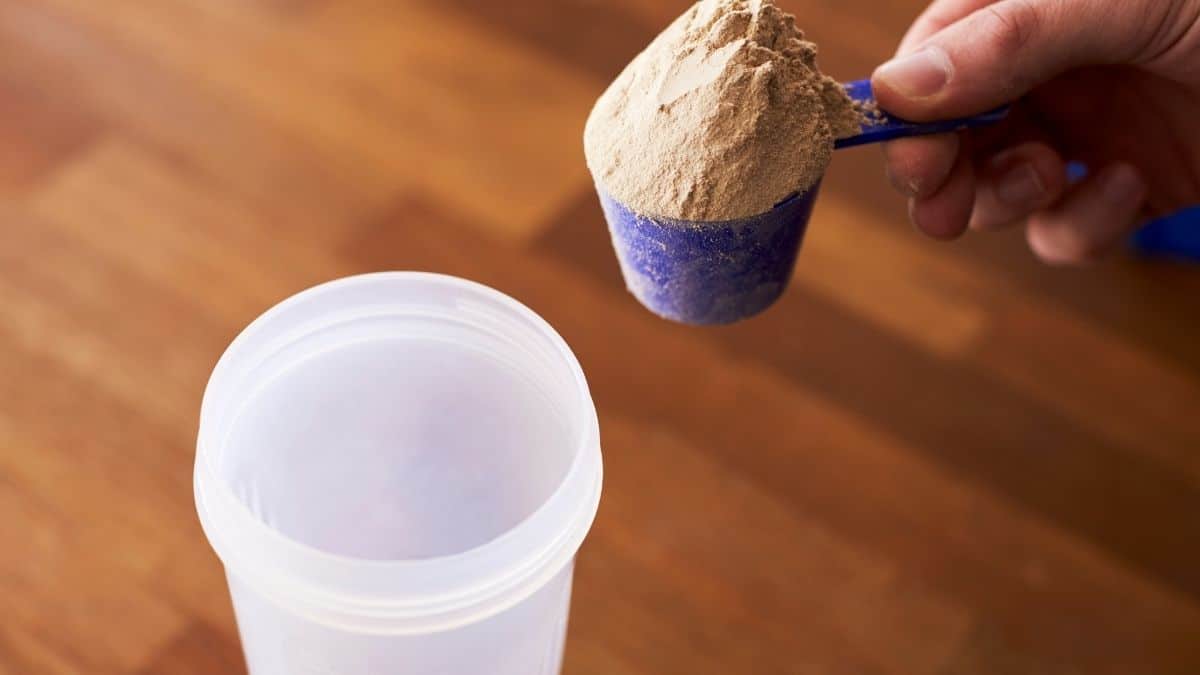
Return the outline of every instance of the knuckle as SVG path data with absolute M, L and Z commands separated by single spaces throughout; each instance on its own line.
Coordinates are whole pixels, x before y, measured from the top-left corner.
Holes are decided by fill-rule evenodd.
M 1134 53 L 1129 57 L 1141 61 L 1150 61 L 1171 54 L 1187 42 L 1189 34 L 1194 37 L 1200 23 L 1200 0 L 1174 0 L 1166 2 L 1154 3 L 1145 11 L 1139 13 L 1130 19 L 1140 28 L 1136 32 L 1141 38 L 1134 46 Z
M 1084 264 L 1098 261 L 1102 258 L 1105 248 L 1098 242 L 1083 235 L 1078 235 L 1066 238 L 1066 243 L 1064 247 L 1064 259 L 1068 262 L 1075 264 Z
M 987 6 L 981 12 L 980 20 L 983 24 L 984 32 L 1002 53 L 1018 52 L 1029 44 L 1042 28 L 1045 3 L 1038 3 L 1032 0 L 1008 0 L 1004 2 Z
M 959 18 L 944 11 L 931 13 L 921 18 L 921 27 L 924 35 L 932 35 L 937 33 L 951 25 Z
M 935 192 L 946 180 L 954 164 L 958 152 L 957 139 L 947 141 L 937 137 L 911 139 L 898 139 L 884 145 L 885 165 L 888 177 L 895 188 L 907 196 L 923 197 Z
M 886 175 L 893 188 L 904 195 L 909 197 L 916 196 L 920 191 L 920 182 L 914 177 L 906 172 L 904 168 L 894 163 L 886 163 L 885 166 Z
M 1076 223 L 1050 222 L 1043 221 L 1036 215 L 1030 219 L 1030 245 L 1037 257 L 1046 263 L 1076 265 L 1094 262 L 1102 258 L 1106 248 L 1100 242 L 1089 236 Z
M 1084 230 L 1086 223 L 1072 222 L 1059 233 L 1057 240 L 1061 256 L 1066 260 L 1073 263 L 1082 263 L 1095 260 L 1100 256 L 1102 248 L 1097 239 Z

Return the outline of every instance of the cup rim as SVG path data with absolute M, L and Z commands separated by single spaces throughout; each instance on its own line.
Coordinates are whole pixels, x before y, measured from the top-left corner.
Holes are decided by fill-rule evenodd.
M 595 188 L 601 200 L 611 202 L 638 219 L 651 221 L 660 225 L 687 228 L 707 229 L 742 226 L 770 219 L 779 212 L 792 206 L 795 202 L 808 200 L 815 201 L 820 192 L 824 176 L 810 186 L 791 193 L 776 203 L 768 210 L 742 217 L 720 220 L 690 220 L 658 215 L 640 213 L 620 200 L 597 179 L 595 183 Z

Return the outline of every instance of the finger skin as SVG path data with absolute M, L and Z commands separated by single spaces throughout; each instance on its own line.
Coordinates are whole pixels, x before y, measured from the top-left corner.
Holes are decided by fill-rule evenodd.
M 946 240 L 957 238 L 966 230 L 973 208 L 975 193 L 975 178 L 972 163 L 965 153 L 959 153 L 958 159 L 944 185 L 933 195 L 923 198 L 913 198 L 910 202 L 910 217 L 916 227 L 932 238 Z
M 993 3 L 998 0 L 937 0 L 928 6 L 914 22 L 900 43 L 897 54 L 902 54 L 910 52 L 928 38 L 979 9 Z
M 1110 250 L 1139 224 L 1148 186 L 1135 168 L 1129 164 L 1119 163 L 1110 166 L 1075 187 L 1056 205 L 1032 215 L 1027 230 L 1027 240 L 1034 253 L 1045 262 L 1058 265 L 1086 263 L 1095 260 Z
M 975 204 L 970 221 L 970 228 L 978 230 L 995 229 L 1024 219 L 1036 211 L 1049 207 L 1060 199 L 1067 186 L 1065 163 L 1057 151 L 1044 143 L 1030 142 L 1014 146 L 990 157 L 977 168 Z
M 883 149 L 888 176 L 895 189 L 909 197 L 928 197 L 939 191 L 948 179 L 957 159 L 960 149 L 960 137 L 956 134 L 942 134 L 932 136 L 900 139 L 883 144 Z
M 1143 34 L 1152 30 L 1136 2 L 1090 2 L 1083 0 L 1001 0 L 984 6 L 924 40 L 918 48 L 876 69 L 872 82 L 877 100 L 886 111 L 907 119 L 926 121 L 974 114 L 1019 98 L 1033 87 L 1079 65 L 1129 62 L 1137 57 L 1150 37 Z
M 887 175 L 896 189 L 905 196 L 927 197 L 939 191 L 948 178 L 960 151 L 967 152 L 976 157 L 994 155 L 1007 148 L 1029 141 L 1049 142 L 1051 136 L 1028 111 L 1025 106 L 1017 105 L 1004 120 L 993 126 L 972 130 L 965 134 L 943 134 L 932 136 L 900 139 L 883 144 Z M 970 140 L 964 146 L 963 138 Z

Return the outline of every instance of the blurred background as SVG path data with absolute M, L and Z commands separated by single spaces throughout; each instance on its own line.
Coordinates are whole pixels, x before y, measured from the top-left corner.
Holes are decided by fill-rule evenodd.
M 632 55 L 689 4 L 683 0 L 106 0 L 0 0 L 0 674 L 244 673 L 221 568 L 202 535 L 192 507 L 191 468 L 201 391 L 221 350 L 247 322 L 278 300 L 322 280 L 379 269 L 422 269 L 469 277 L 520 298 L 555 325 L 580 356 L 600 410 L 607 489 L 598 520 L 580 558 L 566 662 L 567 675 L 866 673 L 870 674 L 1200 673 L 1200 275 L 1195 267 L 1125 256 L 1083 271 L 1047 269 L 1031 258 L 1018 231 L 938 245 L 913 232 L 872 148 L 839 153 L 824 186 L 792 287 L 774 310 L 741 326 L 693 329 L 655 319 L 624 292 L 581 152 L 582 125 L 595 98 Z M 889 56 L 922 1 L 780 0 L 821 45 L 824 70 L 842 79 L 864 76 Z

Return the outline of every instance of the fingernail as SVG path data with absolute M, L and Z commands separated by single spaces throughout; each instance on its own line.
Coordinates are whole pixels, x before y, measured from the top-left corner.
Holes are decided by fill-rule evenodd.
M 906 197 L 914 197 L 918 195 L 920 191 L 920 183 L 915 179 L 911 178 L 906 180 L 897 175 L 890 164 L 885 164 L 885 170 L 887 178 L 892 186 Z
M 910 98 L 925 98 L 935 95 L 943 89 L 949 81 L 952 73 L 952 65 L 946 52 L 939 47 L 929 46 L 907 55 L 892 60 L 879 67 L 875 76 L 903 95 Z
M 994 192 L 997 199 L 1004 203 L 1015 206 L 1032 206 L 1039 202 L 1046 193 L 1046 187 L 1031 163 L 1021 163 L 1001 175 L 994 185 Z
M 1144 197 L 1146 189 L 1146 185 L 1135 168 L 1126 164 L 1119 164 L 1110 168 L 1102 179 L 1101 186 L 1102 192 L 1107 200 L 1114 205 L 1125 207 L 1141 201 Z

